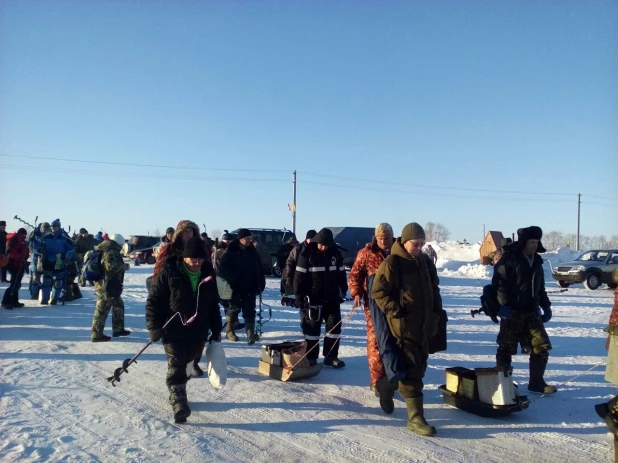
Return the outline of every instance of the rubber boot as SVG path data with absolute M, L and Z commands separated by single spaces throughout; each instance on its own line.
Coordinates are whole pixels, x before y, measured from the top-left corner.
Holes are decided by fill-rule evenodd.
M 393 399 L 394 393 L 397 388 L 398 384 L 391 384 L 387 377 L 381 377 L 378 381 L 375 387 L 376 391 L 376 394 L 379 398 L 380 405 L 383 411 L 387 414 L 392 414 L 394 411 L 394 403 Z
M 530 355 L 529 365 L 530 379 L 528 387 L 529 391 L 545 394 L 553 394 L 557 392 L 556 386 L 546 384 L 543 378 L 548 360 L 547 357 L 536 355 Z
M 616 436 L 618 429 L 618 395 L 608 402 L 595 405 L 595 410 L 599 417 L 603 419 L 611 432 Z
M 170 394 L 169 401 L 172 406 L 174 414 L 174 418 L 176 423 L 182 423 L 186 422 L 188 417 L 192 414 L 187 402 L 186 384 L 181 384 L 179 385 L 174 385 L 169 387 Z
M 226 317 L 227 324 L 226 327 L 226 338 L 231 341 L 236 342 L 240 339 L 236 336 L 235 331 L 236 320 L 233 319 L 229 317 Z
M 247 343 L 250 345 L 255 344 L 255 342 L 259 340 L 259 336 L 255 333 L 255 320 L 245 320 L 245 326 L 247 338 Z
M 422 436 L 433 436 L 437 434 L 436 428 L 428 424 L 424 418 L 423 401 L 423 395 L 417 397 L 405 399 L 408 413 L 408 418 L 407 429 L 410 431 Z

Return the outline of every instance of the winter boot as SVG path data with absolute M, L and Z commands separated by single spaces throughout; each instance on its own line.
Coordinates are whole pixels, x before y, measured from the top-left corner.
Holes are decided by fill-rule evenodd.
M 407 429 L 410 431 L 422 436 L 433 436 L 437 434 L 435 427 L 429 425 L 424 418 L 423 401 L 423 395 L 417 397 L 405 399 L 408 413 L 408 418 Z
M 245 326 L 247 338 L 247 344 L 251 345 L 256 343 L 255 342 L 259 340 L 259 336 L 255 332 L 255 320 L 245 320 Z
M 103 334 L 99 335 L 93 335 L 91 338 L 91 342 L 107 342 L 111 340 L 111 337 Z
M 608 402 L 595 405 L 595 410 L 599 416 L 603 419 L 611 432 L 616 436 L 618 429 L 618 395 Z
M 529 365 L 530 379 L 528 387 L 528 391 L 546 394 L 553 394 L 557 392 L 556 386 L 546 384 L 543 378 L 548 360 L 548 358 L 537 355 L 530 355 Z
M 82 298 L 83 296 L 81 292 L 80 286 L 76 283 L 73 283 L 73 294 L 74 300 L 77 300 Z
M 226 338 L 231 341 L 236 342 L 240 339 L 235 335 L 235 329 L 236 321 L 230 317 L 226 317 L 227 324 L 226 327 Z
M 7 303 L 3 302 L 0 305 L 2 307 L 8 310 L 12 310 L 14 307 L 14 305 L 10 303 L 6 302 Z
M 324 360 L 324 365 L 332 367 L 336 369 L 344 368 L 345 366 L 345 362 L 335 357 L 334 358 L 328 357 L 327 356 Z
M 117 332 L 113 332 L 113 337 L 118 337 L 127 336 L 131 334 L 132 333 L 128 330 L 124 329 L 122 330 Z
M 14 308 L 20 308 L 24 307 L 24 304 L 19 302 L 15 302 L 17 303 L 14 303 Z
M 173 385 L 169 387 L 170 394 L 169 401 L 172 406 L 174 414 L 175 423 L 185 423 L 190 415 L 191 411 L 187 403 L 186 384 L 181 384 L 179 385 Z
M 394 411 L 394 403 L 393 399 L 394 393 L 398 386 L 398 383 L 394 384 L 394 385 L 390 383 L 387 377 L 381 377 L 378 381 L 375 387 L 376 396 L 379 397 L 380 405 L 383 411 L 387 414 L 392 414 Z
M 204 372 L 199 365 L 198 361 L 196 360 L 194 360 L 193 364 L 192 375 L 196 377 L 200 377 L 204 376 Z

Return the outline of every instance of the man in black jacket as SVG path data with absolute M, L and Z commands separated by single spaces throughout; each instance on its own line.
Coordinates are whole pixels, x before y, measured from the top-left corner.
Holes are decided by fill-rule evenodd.
M 212 266 L 206 259 L 206 254 L 203 243 L 198 236 L 186 242 L 181 256 L 169 256 L 162 269 L 155 277 L 146 303 L 146 324 L 150 334 L 150 339 L 155 342 L 162 338 L 168 364 L 168 369 L 166 382 L 170 392 L 169 400 L 174 412 L 176 422 L 184 422 L 191 413 L 187 403 L 186 384 L 188 379 L 186 371 L 201 354 L 210 331 L 212 340 L 220 341 L 222 326 L 215 276 Z M 163 327 L 170 318 L 173 318 L 164 331 Z
M 307 232 L 305 241 L 295 246 L 293 250 L 290 253 L 286 261 L 285 268 L 286 280 L 285 282 L 287 294 L 293 294 L 294 277 L 299 256 L 310 243 L 317 233 L 315 230 L 312 229 Z
M 6 241 L 7 237 L 6 228 L 6 221 L 0 221 L 0 254 L 6 254 Z M 7 266 L 0 268 L 0 282 L 7 282 L 7 277 L 6 279 L 8 268 Z
M 293 287 L 297 305 L 301 310 L 301 327 L 307 343 L 307 358 L 311 364 L 316 364 L 319 354 L 319 343 L 322 321 L 325 321 L 326 334 L 324 339 L 323 354 L 325 358 L 324 364 L 336 368 L 341 368 L 345 366 L 344 362 L 338 358 L 339 343 L 341 331 L 341 314 L 340 305 L 348 289 L 346 274 L 342 256 L 334 240 L 332 230 L 324 228 L 311 239 L 313 241 L 300 253 L 295 271 Z
M 497 298 L 501 307 L 497 315 L 501 318 L 500 329 L 497 341 L 498 347 L 496 357 L 497 365 L 506 368 L 511 368 L 512 355 L 516 354 L 520 340 L 525 339 L 530 341 L 531 348 L 529 365 L 530 379 L 528 390 L 547 394 L 556 393 L 556 387 L 546 384 L 543 378 L 549 356 L 548 352 L 552 347 L 544 325 L 552 318 L 551 303 L 546 293 L 542 258 L 538 254 L 546 251 L 541 243 L 542 231 L 540 227 L 532 226 L 518 230 L 518 241 L 504 247 L 503 255 L 494 268 L 492 283 L 497 292 Z
M 286 288 L 287 274 L 287 270 L 286 263 L 289 256 L 296 246 L 299 244 L 295 236 L 292 234 L 287 240 L 279 249 L 277 253 L 277 265 L 281 272 L 280 295 L 281 293 L 282 299 L 286 294 L 291 294 L 292 288 Z
M 227 340 L 238 341 L 235 330 L 239 312 L 242 311 L 246 330 L 248 344 L 254 344 L 259 338 L 255 331 L 256 305 L 256 296 L 264 291 L 265 285 L 265 279 L 259 254 L 253 243 L 253 238 L 249 229 L 240 229 L 235 239 L 230 244 L 222 257 L 218 272 L 219 276 L 229 283 L 232 290 L 232 298 L 225 309 L 227 325 L 226 330 Z

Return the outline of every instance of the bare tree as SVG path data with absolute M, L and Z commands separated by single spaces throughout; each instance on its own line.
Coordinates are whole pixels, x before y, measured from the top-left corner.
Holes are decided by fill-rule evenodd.
M 563 233 L 556 231 L 551 231 L 543 236 L 543 240 L 542 241 L 545 248 L 550 251 L 556 251 L 560 245 L 563 245 L 564 237 Z
M 428 241 L 434 241 L 434 233 L 436 224 L 432 222 L 427 222 L 424 227 L 425 234 L 427 242 Z
M 212 229 L 208 234 L 209 238 L 214 240 L 215 239 L 220 239 L 223 233 L 221 229 L 215 228 L 217 229 Z
M 618 235 L 613 235 L 610 240 L 609 243 L 609 247 L 616 248 L 618 248 Z
M 161 236 L 161 233 L 159 229 L 157 228 L 155 228 L 152 233 L 152 236 Z
M 425 235 L 427 241 L 444 241 L 448 240 L 451 234 L 450 230 L 443 224 L 441 223 L 427 222 L 424 227 Z

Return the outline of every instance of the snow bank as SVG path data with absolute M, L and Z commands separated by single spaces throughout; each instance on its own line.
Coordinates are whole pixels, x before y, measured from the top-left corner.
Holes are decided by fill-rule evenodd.
M 482 279 L 490 277 L 492 273 L 492 266 L 481 265 L 479 255 L 480 247 L 480 243 L 471 244 L 469 243 L 460 243 L 456 241 L 448 241 L 446 242 L 429 242 L 438 254 L 438 259 L 436 266 L 440 276 L 450 277 Z

